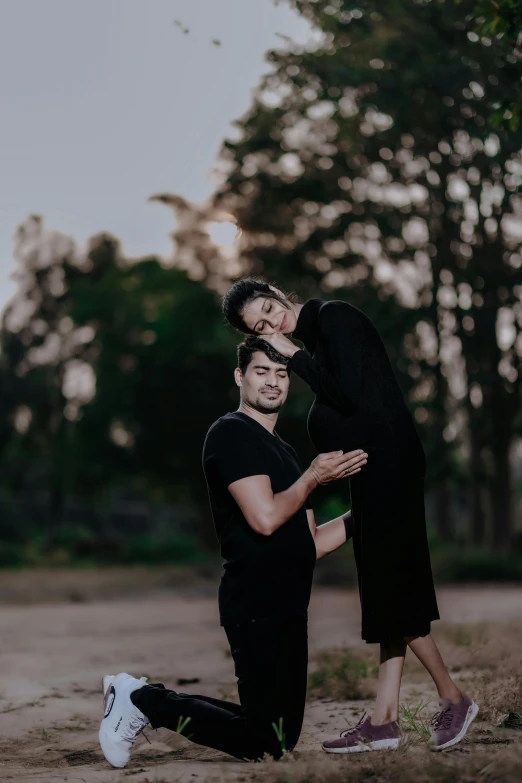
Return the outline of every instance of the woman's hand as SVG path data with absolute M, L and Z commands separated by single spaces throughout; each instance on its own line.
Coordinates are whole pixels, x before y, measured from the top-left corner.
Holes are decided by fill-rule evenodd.
M 262 339 L 269 343 L 271 346 L 283 356 L 289 358 L 300 349 L 287 337 L 280 333 L 275 333 L 270 335 L 260 335 Z

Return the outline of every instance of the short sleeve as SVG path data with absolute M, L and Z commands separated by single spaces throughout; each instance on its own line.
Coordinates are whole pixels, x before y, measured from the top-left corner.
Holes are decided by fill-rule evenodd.
M 305 473 L 300 459 L 295 449 L 287 444 L 289 448 L 293 454 L 301 472 L 301 473 Z M 306 509 L 314 510 L 313 509 L 313 508 L 310 501 L 310 497 L 308 497 L 305 502 L 304 505 Z
M 205 472 L 212 471 L 221 483 L 226 487 L 238 480 L 257 475 L 269 475 L 263 450 L 250 433 L 249 428 L 238 422 L 221 423 L 221 424 L 209 433 L 205 444 L 204 455 Z

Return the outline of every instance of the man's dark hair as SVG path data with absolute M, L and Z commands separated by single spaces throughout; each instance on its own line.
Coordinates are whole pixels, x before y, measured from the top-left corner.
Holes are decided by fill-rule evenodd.
M 286 308 L 289 309 L 289 302 L 294 302 L 298 300 L 295 294 L 283 294 L 287 298 L 282 298 L 279 294 L 274 291 L 266 281 L 260 278 L 245 278 L 236 281 L 223 297 L 222 306 L 222 311 L 229 323 L 239 331 L 248 334 L 255 334 L 255 332 L 247 327 L 243 319 L 242 314 L 245 307 L 249 302 L 259 297 L 269 298 L 277 301 Z
M 249 336 L 243 342 L 238 345 L 237 350 L 238 366 L 243 375 L 251 361 L 252 356 L 255 352 L 260 351 L 266 354 L 268 358 L 272 361 L 286 366 L 289 362 L 289 358 L 282 355 L 270 344 L 266 341 L 259 337 L 253 336 Z

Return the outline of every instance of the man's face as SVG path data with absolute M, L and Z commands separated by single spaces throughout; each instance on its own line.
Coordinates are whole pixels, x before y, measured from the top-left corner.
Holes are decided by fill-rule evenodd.
M 289 376 L 286 366 L 271 360 L 261 351 L 255 351 L 252 356 L 251 360 L 243 375 L 240 370 L 236 369 L 236 382 L 241 389 L 241 397 L 243 402 L 262 413 L 274 413 L 280 410 L 287 398 L 289 387 Z

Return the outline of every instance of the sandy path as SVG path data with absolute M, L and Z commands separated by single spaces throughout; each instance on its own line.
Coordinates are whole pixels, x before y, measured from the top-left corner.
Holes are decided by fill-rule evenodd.
M 233 692 L 234 675 L 223 631 L 219 628 L 214 598 L 180 594 L 163 590 L 138 598 L 77 603 L 62 603 L 0 607 L 0 780 L 33 781 L 122 781 L 187 781 L 217 773 L 216 766 L 208 761 L 222 761 L 228 780 L 245 774 L 246 766 L 213 751 L 204 750 L 167 731 L 150 732 L 151 746 L 140 740 L 129 766 L 123 773 L 108 768 L 97 746 L 97 731 L 101 707 L 100 677 L 105 673 L 123 670 L 174 686 L 178 678 L 198 678 L 200 683 L 180 690 L 217 696 Z M 522 618 L 522 587 L 480 588 L 446 588 L 439 591 L 440 612 L 447 622 L 505 621 Z M 311 653 L 331 646 L 360 644 L 358 599 L 354 593 L 317 587 L 313 597 L 310 615 Z M 318 752 L 317 738 L 338 729 L 341 715 L 346 715 L 346 706 L 316 701 L 308 707 L 299 752 L 315 756 Z

